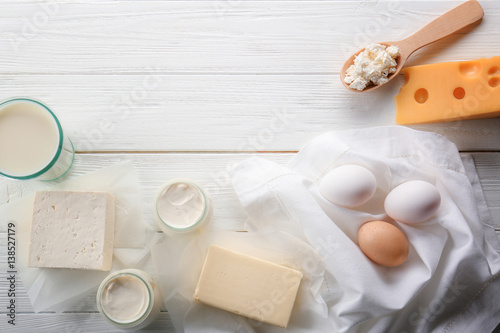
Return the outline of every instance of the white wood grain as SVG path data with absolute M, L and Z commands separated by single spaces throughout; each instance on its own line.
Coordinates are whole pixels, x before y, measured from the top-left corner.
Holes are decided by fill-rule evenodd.
M 500 174 L 499 170 L 500 166 L 500 154 L 481 153 L 472 154 L 475 162 L 477 171 L 485 197 L 488 206 L 497 230 L 497 236 L 500 236 Z
M 147 75 L 4 75 L 0 83 L 0 98 L 18 95 L 32 96 L 41 100 L 55 111 L 78 150 L 91 151 L 296 151 L 312 138 L 325 131 L 394 124 L 394 98 L 403 79 L 392 85 L 361 95 L 347 91 L 334 75 L 165 75 Z M 414 128 L 441 133 L 457 144 L 460 150 L 491 150 L 500 151 L 500 118 L 413 126 Z
M 109 1 L 87 0 L 76 3 L 54 1 L 44 10 L 38 1 L 5 1 L 0 4 L 1 58 L 0 73 L 25 73 L 143 73 L 151 67 L 170 73 L 182 72 L 187 73 L 337 73 L 348 54 L 370 43 L 403 39 L 443 13 L 457 5 L 460 1 L 361 1 L 280 1 L 272 2 L 223 0 L 215 1 Z M 493 1 L 480 1 L 488 15 L 478 27 L 461 32 L 419 52 L 410 64 L 489 57 L 500 54 L 500 45 L 491 41 L 500 40 L 500 3 Z
M 202 154 L 170 153 L 166 154 L 152 153 L 135 154 L 131 153 L 124 154 L 77 154 L 74 165 L 68 175 L 68 179 L 126 160 L 132 160 L 138 173 L 141 196 L 143 200 L 143 212 L 145 221 L 154 225 L 153 218 L 153 199 L 160 187 L 170 179 L 178 177 L 186 177 L 197 181 L 205 187 L 210 194 L 214 202 L 214 220 L 219 225 L 229 229 L 239 230 L 247 218 L 232 188 L 226 168 L 251 156 L 260 156 L 284 164 L 294 155 L 281 153 L 273 154 L 223 153 L 206 153 Z M 27 194 L 34 189 L 49 185 L 35 181 L 19 181 L 0 178 L 0 204 L 15 200 Z
M 72 333 L 97 332 L 107 333 L 106 332 L 124 333 L 124 331 L 111 325 L 103 320 L 99 313 L 91 312 L 81 312 L 77 313 L 67 313 L 57 314 L 53 313 L 27 314 L 19 313 L 16 322 L 16 327 L 7 326 L 4 322 L 0 322 L 0 330 L 3 332 L 62 332 Z M 139 332 L 175 332 L 173 325 L 167 312 L 161 312 L 157 320 L 150 326 L 146 329 Z

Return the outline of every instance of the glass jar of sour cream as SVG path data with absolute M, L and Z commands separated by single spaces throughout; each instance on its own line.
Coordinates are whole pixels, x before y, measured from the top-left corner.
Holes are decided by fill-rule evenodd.
M 99 288 L 97 294 L 97 307 L 102 316 L 108 321 L 115 326 L 124 329 L 132 329 L 137 330 L 145 327 L 152 323 L 160 312 L 161 298 L 161 294 L 159 288 L 148 273 L 135 269 L 125 269 L 113 273 L 104 279 Z
M 183 233 L 192 231 L 197 229 L 210 220 L 213 212 L 213 205 L 210 198 L 204 189 L 193 181 L 188 179 L 173 179 L 165 184 L 158 192 L 154 202 L 154 214 L 157 224 L 161 230 L 167 233 L 172 232 L 178 232 Z

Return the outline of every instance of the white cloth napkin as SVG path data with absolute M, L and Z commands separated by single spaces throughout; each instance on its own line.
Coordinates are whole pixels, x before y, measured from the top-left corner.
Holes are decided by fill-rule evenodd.
M 459 154 L 455 145 L 440 135 L 412 130 L 405 127 L 391 126 L 325 133 L 316 138 L 301 150 L 286 167 L 261 158 L 251 158 L 231 168 L 230 173 L 235 191 L 250 217 L 247 227 L 250 232 L 285 232 L 315 249 L 324 262 L 325 272 L 319 295 L 324 308 L 323 316 L 334 332 L 491 332 L 500 320 L 500 249 L 493 225 L 478 179 L 471 156 Z M 364 223 L 371 220 L 388 219 L 383 209 L 383 200 L 390 190 L 404 181 L 419 179 L 434 183 L 442 197 L 442 203 L 436 216 L 429 221 L 418 225 L 400 225 L 410 241 L 410 253 L 406 262 L 398 267 L 388 268 L 372 263 L 360 250 L 357 244 L 357 230 Z M 317 185 L 324 175 L 334 168 L 345 164 L 359 164 L 371 170 L 377 178 L 378 189 L 374 198 L 367 204 L 355 210 L 336 206 L 323 199 Z M 302 330 L 313 324 L 303 321 Z

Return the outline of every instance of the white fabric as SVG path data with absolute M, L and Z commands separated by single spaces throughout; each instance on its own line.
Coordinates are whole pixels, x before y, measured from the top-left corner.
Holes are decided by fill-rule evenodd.
M 263 233 L 284 232 L 316 250 L 323 261 L 325 271 L 316 300 L 323 304 L 323 313 L 316 310 L 314 322 L 326 320 L 332 332 L 489 332 L 500 322 L 500 249 L 471 157 L 466 154 L 461 158 L 455 145 L 440 135 L 412 130 L 405 127 L 392 126 L 325 133 L 316 138 L 301 150 L 286 167 L 260 158 L 252 158 L 233 167 L 230 171 L 234 188 L 250 219 L 247 225 L 249 232 Z M 363 223 L 371 220 L 388 219 L 383 210 L 383 200 L 390 190 L 404 181 L 419 179 L 434 183 L 442 197 L 442 203 L 435 218 L 418 225 L 400 225 L 410 241 L 410 253 L 406 262 L 398 267 L 388 268 L 374 264 L 360 250 L 357 244 L 357 230 Z M 354 210 L 335 206 L 324 199 L 318 191 L 318 183 L 327 172 L 343 164 L 359 164 L 371 170 L 376 176 L 378 188 L 374 198 L 365 205 Z M 297 332 L 313 326 L 312 321 L 304 320 L 300 328 L 293 325 L 286 332 Z M 298 300 L 297 309 L 311 305 Z M 262 326 L 257 332 L 267 332 L 267 326 Z

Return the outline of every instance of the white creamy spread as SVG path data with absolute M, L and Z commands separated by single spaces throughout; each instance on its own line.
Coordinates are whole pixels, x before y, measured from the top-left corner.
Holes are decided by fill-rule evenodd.
M 203 213 L 205 203 L 204 198 L 200 190 L 194 186 L 187 183 L 179 182 L 171 185 L 164 190 L 160 195 L 157 202 L 157 212 L 161 219 L 167 224 L 174 228 L 187 228 L 197 223 Z
M 388 80 L 388 75 L 395 72 L 397 64 L 396 58 L 399 56 L 400 52 L 399 48 L 393 45 L 386 47 L 385 45 L 377 44 L 371 44 L 365 48 L 365 50 L 355 57 L 354 64 L 347 69 L 344 81 L 348 84 L 350 88 L 362 91 L 371 83 L 375 85 L 380 85 L 386 83 Z
M 148 289 L 142 280 L 132 275 L 122 275 L 116 277 L 107 283 L 102 294 L 102 307 L 105 313 L 114 321 L 126 323 L 132 322 L 143 316 L 148 307 L 149 299 Z

